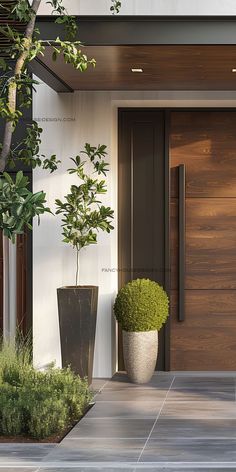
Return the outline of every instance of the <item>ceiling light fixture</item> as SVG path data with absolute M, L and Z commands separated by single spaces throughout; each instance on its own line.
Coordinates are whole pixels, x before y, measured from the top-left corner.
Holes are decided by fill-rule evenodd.
M 142 73 L 143 71 L 143 69 L 141 68 L 133 68 L 130 70 L 134 73 Z
M 232 71 L 234 73 L 236 73 L 236 68 L 233 68 Z

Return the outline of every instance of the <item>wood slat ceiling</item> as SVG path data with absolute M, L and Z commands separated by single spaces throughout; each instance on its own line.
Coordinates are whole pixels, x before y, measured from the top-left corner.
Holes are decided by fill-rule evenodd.
M 18 0 L 1 0 L 0 3 L 0 22 L 1 26 L 10 25 L 8 26 L 14 27 L 17 31 L 22 32 L 23 32 L 25 28 L 24 24 L 18 21 L 12 20 L 14 19 L 9 18 L 9 13 L 16 4 Z M 6 56 L 5 50 L 9 45 L 9 39 L 7 39 L 4 35 L 0 33 L 0 50 L 1 56 Z
M 61 57 L 54 63 L 51 58 L 51 48 L 47 48 L 43 61 L 51 70 L 74 90 L 236 90 L 236 73 L 232 73 L 232 69 L 236 67 L 236 46 L 221 45 L 201 46 L 188 46 L 92 46 L 83 49 L 89 58 L 96 57 L 97 64 L 95 69 L 91 68 L 83 73 L 76 71 L 69 65 L 65 64 Z M 143 68 L 143 73 L 132 73 L 130 68 Z

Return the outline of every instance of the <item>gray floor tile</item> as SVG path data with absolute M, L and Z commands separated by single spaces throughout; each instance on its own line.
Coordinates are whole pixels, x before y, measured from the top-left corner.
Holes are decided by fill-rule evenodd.
M 27 467 L 28 468 L 22 467 L 12 468 L 1 467 L 1 464 L 0 467 L 0 472 L 38 472 L 38 467 L 33 468 Z
M 91 467 L 84 467 L 62 468 L 55 468 L 43 469 L 41 468 L 36 471 L 39 472 L 98 472 L 139 472 L 137 471 L 146 472 L 185 472 L 183 471 L 190 472 L 230 472 L 228 471 L 235 472 L 236 468 L 211 468 L 213 467 L 207 468 L 198 468 L 192 467 L 187 469 L 182 467 L 172 467 L 170 468 L 165 466 L 163 467 L 155 465 L 148 466 L 138 465 L 140 466 L 135 468 L 131 465 L 129 468 L 125 465 L 124 467 L 120 467 L 120 464 L 117 464 L 113 467 L 108 467 L 103 465 L 96 467 L 97 466 Z M 17 472 L 17 470 L 21 472 L 21 469 L 17 469 L 9 472 Z M 7 470 L 3 472 L 7 472 Z
M 79 461 L 96 462 L 133 462 L 137 460 L 145 443 L 145 440 L 137 439 L 114 439 L 102 439 L 98 438 L 94 439 L 64 439 L 62 443 L 53 450 L 45 459 L 47 463 L 57 461 L 75 462 Z
M 167 394 L 168 389 L 161 389 L 154 387 L 147 389 L 138 388 L 140 389 L 134 389 L 131 387 L 125 389 L 123 388 L 110 390 L 106 389 L 102 390 L 96 397 L 96 402 L 103 401 L 103 402 L 116 401 L 132 401 L 134 402 L 139 401 L 146 402 L 164 400 Z
M 149 383 L 140 385 L 130 382 L 126 374 L 119 374 L 114 376 L 112 380 L 111 380 L 105 385 L 104 390 L 117 389 L 121 389 L 121 388 L 125 389 L 127 388 L 140 389 L 145 389 L 149 388 L 158 387 L 165 390 L 169 388 L 172 382 L 174 375 L 170 374 L 163 373 L 158 374 L 160 373 L 154 375 Z
M 14 462 L 23 462 L 21 461 L 30 462 L 39 461 L 46 457 L 49 452 L 55 448 L 55 444 L 12 444 L 0 443 L 0 464 L 7 461 L 11 463 Z
M 163 404 L 162 401 L 151 402 L 143 401 L 145 402 L 135 401 L 120 401 L 114 402 L 115 401 L 105 403 L 101 402 L 97 402 L 89 411 L 86 416 L 86 418 L 110 418 L 108 417 L 117 418 L 135 418 L 139 419 L 144 418 L 156 418 Z
M 170 467 L 172 468 L 166 467 L 167 466 L 162 467 L 158 465 L 158 469 L 155 465 L 152 467 L 145 467 L 137 468 L 132 472 L 139 472 L 137 471 L 146 472 L 150 472 L 154 471 L 159 472 L 207 472 L 236 472 L 236 468 L 235 467 L 219 468 L 213 467 L 215 468 L 209 467 L 205 468 L 201 467 L 188 466 L 187 468 L 183 466 L 177 467 Z
M 204 388 L 224 390 L 226 388 L 233 387 L 234 389 L 235 382 L 234 378 L 210 377 L 202 377 L 178 376 L 180 377 L 175 377 L 172 387 L 173 389 L 177 387 L 192 388 L 201 389 Z
M 223 419 L 227 418 L 232 419 L 236 419 L 236 402 L 218 401 L 191 401 L 187 402 L 183 401 L 179 401 L 173 402 L 169 401 L 165 403 L 165 404 L 161 412 L 161 417 L 176 418 L 180 418 L 184 419 L 189 418 L 193 418 L 198 420 L 203 419 L 207 419 L 214 418 Z
M 103 378 L 105 379 L 97 378 L 99 379 L 94 379 L 93 378 L 92 383 L 90 387 L 92 390 L 96 392 L 100 390 L 108 383 L 110 379 L 107 379 Z
M 166 401 L 211 401 L 235 401 L 235 390 L 233 386 L 229 386 L 231 387 L 226 387 L 221 389 L 213 388 L 215 387 L 209 388 L 193 388 L 195 387 L 183 388 L 179 387 L 173 388 L 169 391 L 167 396 Z
M 197 418 L 193 419 L 177 419 L 165 418 L 161 417 L 158 420 L 154 428 L 152 433 L 151 438 L 167 438 L 206 438 L 232 438 L 236 439 L 236 420 L 228 419 L 201 419 Z
M 129 468 L 124 467 L 120 467 L 116 463 L 114 467 L 104 467 L 104 465 L 91 467 L 79 467 L 67 468 L 69 467 L 63 468 L 41 468 L 36 472 L 135 472 L 135 470 L 133 466 Z M 13 471 L 16 472 L 18 471 Z
M 217 439 L 208 439 L 207 441 L 203 439 L 190 439 L 186 438 L 172 439 L 150 439 L 140 459 L 141 462 L 169 462 L 207 462 L 217 463 L 228 462 L 236 462 L 236 439 L 231 439 L 223 440 Z
M 111 418 L 105 419 L 91 419 L 84 418 L 69 434 L 67 438 L 126 438 L 147 438 L 155 422 L 155 418 L 151 419 L 115 419 Z

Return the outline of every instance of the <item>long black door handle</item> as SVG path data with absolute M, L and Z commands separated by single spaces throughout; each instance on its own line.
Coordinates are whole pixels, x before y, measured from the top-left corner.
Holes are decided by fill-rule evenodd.
M 186 176 L 185 169 L 185 165 L 181 164 L 179 167 L 179 173 L 178 177 L 179 183 L 179 262 L 179 305 L 178 320 L 181 322 L 185 320 L 185 243 L 186 221 L 185 196 Z

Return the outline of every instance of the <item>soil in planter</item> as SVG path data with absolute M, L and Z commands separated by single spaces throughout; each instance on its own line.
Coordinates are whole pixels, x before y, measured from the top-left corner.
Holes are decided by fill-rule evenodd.
M 1 436 L 0 434 L 0 443 L 39 443 L 37 444 L 44 443 L 60 443 L 69 433 L 82 419 L 93 406 L 95 404 L 91 404 L 86 410 L 83 416 L 77 421 L 71 425 L 70 425 L 63 431 L 57 434 L 51 436 L 44 439 L 36 439 L 20 435 L 18 436 Z
M 50 436 L 44 439 L 37 439 L 20 435 L 21 436 L 0 436 L 0 443 L 60 443 L 65 437 L 73 428 L 77 423 L 77 422 L 65 430 L 55 435 Z

